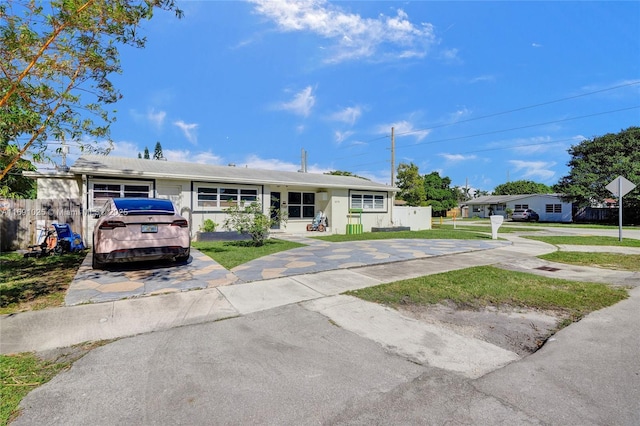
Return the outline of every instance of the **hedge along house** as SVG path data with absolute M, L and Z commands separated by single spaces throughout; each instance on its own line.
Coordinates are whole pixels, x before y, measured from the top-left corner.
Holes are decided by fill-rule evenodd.
M 288 217 L 287 222 L 276 228 L 293 233 L 304 233 L 318 211 L 322 210 L 328 217 L 328 232 L 345 235 L 347 224 L 354 218 L 350 216 L 350 209 L 362 209 L 361 219 L 364 231 L 370 231 L 372 227 L 387 226 L 391 225 L 393 201 L 397 188 L 355 177 L 255 169 L 250 168 L 93 155 L 81 156 L 70 168 L 69 172 L 45 174 L 34 172 L 27 173 L 38 181 L 38 198 L 62 198 L 77 197 L 81 199 L 84 212 L 90 213 L 102 207 L 109 197 L 154 197 L 171 199 L 181 214 L 190 219 L 192 237 L 199 230 L 205 219 L 211 219 L 218 224 L 223 224 L 226 215 L 224 210 L 236 202 L 260 202 L 266 215 L 271 207 L 282 210 Z M 89 245 L 95 220 L 91 214 L 83 214 L 83 236 Z
M 522 195 L 509 195 L 487 196 L 479 197 L 466 202 L 468 209 L 467 217 L 474 217 L 487 218 L 492 214 L 507 217 L 507 209 L 513 211 L 517 209 L 531 209 L 539 214 L 540 221 L 545 222 L 572 222 L 572 203 L 564 202 L 559 194 L 526 194 Z

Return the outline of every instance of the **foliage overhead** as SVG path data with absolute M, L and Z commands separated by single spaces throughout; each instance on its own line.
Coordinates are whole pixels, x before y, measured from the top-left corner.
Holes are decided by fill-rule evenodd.
M 517 181 L 509 182 L 496 186 L 493 192 L 494 195 L 511 195 L 534 194 L 549 194 L 553 193 L 553 188 L 541 183 L 537 183 L 529 180 L 519 180 Z
M 109 126 L 115 119 L 115 111 L 108 111 L 103 108 L 114 103 L 122 97 L 108 77 L 114 73 L 121 73 L 118 45 L 127 45 L 143 48 L 147 39 L 141 35 L 140 25 L 143 20 L 152 18 L 155 9 L 174 11 L 179 18 L 183 12 L 177 8 L 174 0 L 52 0 L 48 2 L 33 0 L 13 0 L 0 4 L 0 135 L 11 147 L 3 162 L 2 179 L 27 152 L 36 162 L 47 159 L 47 141 L 53 139 L 60 141 L 73 141 L 83 150 L 108 152 L 109 148 L 101 149 L 97 143 L 88 141 L 109 140 Z
M 611 182 L 619 176 L 623 176 L 636 185 L 636 188 L 623 198 L 623 206 L 636 211 L 640 210 L 640 127 L 630 127 L 616 134 L 608 134 L 583 141 L 577 145 L 571 147 L 568 151 L 571 156 L 569 163 L 570 171 L 568 175 L 563 177 L 554 188 L 558 192 L 564 195 L 567 201 L 571 201 L 580 206 L 588 206 L 595 202 L 601 202 L 608 198 L 616 198 L 606 187 Z
M 0 181 L 0 198 L 6 198 L 35 199 L 37 194 L 36 187 L 36 180 L 22 176 L 22 171 L 33 171 L 37 169 L 31 162 L 25 159 L 20 159 L 16 163 L 11 172 L 5 175 Z M 7 162 L 11 155 L 12 149 L 6 141 L 0 139 L 0 167 L 5 167 Z
M 355 177 L 366 180 L 371 180 L 366 178 L 352 173 L 353 172 L 336 170 L 334 171 L 330 171 L 323 174 L 327 175 L 346 176 Z

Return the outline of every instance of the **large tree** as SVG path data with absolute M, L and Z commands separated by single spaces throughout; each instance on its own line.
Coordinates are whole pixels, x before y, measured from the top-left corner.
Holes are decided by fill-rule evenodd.
M 160 160 L 164 159 L 162 147 L 159 141 L 158 141 L 155 146 L 153 157 L 154 160 Z
M 84 143 L 85 139 L 109 141 L 109 126 L 114 120 L 114 111 L 106 111 L 104 107 L 116 102 L 121 96 L 109 79 L 110 74 L 121 72 L 117 46 L 122 45 L 144 47 L 146 41 L 139 28 L 142 20 L 151 18 L 156 8 L 173 11 L 180 17 L 182 13 L 175 5 L 174 0 L 52 0 L 46 3 L 36 0 L 14 0 L 0 3 L 0 135 L 9 147 L 1 153 L 5 158 L 0 176 L 1 180 L 27 152 L 37 161 L 46 160 L 47 140 L 74 141 L 83 149 L 98 149 L 98 143 Z
M 434 216 L 446 216 L 446 211 L 458 205 L 458 190 L 454 188 L 450 188 L 451 180 L 449 177 L 441 177 L 438 172 L 435 171 L 423 177 L 425 192 L 426 204 L 432 206 L 432 209 Z
M 608 134 L 583 141 L 577 145 L 571 147 L 568 151 L 571 156 L 569 163 L 570 170 L 569 175 L 563 177 L 554 188 L 558 192 L 564 195 L 567 200 L 575 203 L 580 206 L 587 206 L 594 202 L 601 202 L 606 198 L 613 198 L 612 193 L 606 189 L 606 185 L 621 175 L 638 186 L 624 197 L 623 207 L 627 207 L 637 212 L 640 208 L 640 127 L 631 127 L 616 134 Z
M 20 159 L 13 168 L 10 173 L 6 174 L 0 181 L 0 198 L 20 198 L 35 199 L 37 193 L 35 180 L 22 175 L 22 171 L 32 171 L 37 169 L 30 161 L 24 159 Z M 11 152 L 7 142 L 0 139 L 0 163 L 0 167 L 4 167 L 7 160 L 10 156 Z
M 413 163 L 400 163 L 397 169 L 396 185 L 400 190 L 396 198 L 406 201 L 409 206 L 419 206 L 423 204 L 425 200 L 424 178 L 419 173 L 418 166 Z
M 537 183 L 529 180 L 519 180 L 517 181 L 509 182 L 496 186 L 493 192 L 494 195 L 510 195 L 533 194 L 548 194 L 553 193 L 553 188 L 541 183 Z

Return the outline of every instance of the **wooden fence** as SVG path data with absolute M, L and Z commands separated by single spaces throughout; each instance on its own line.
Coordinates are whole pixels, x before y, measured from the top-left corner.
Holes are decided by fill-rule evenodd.
M 68 223 L 75 233 L 82 234 L 83 211 L 80 199 L 0 199 L 0 251 L 8 251 L 20 249 L 25 249 L 30 245 L 36 244 L 43 230 L 55 223 Z

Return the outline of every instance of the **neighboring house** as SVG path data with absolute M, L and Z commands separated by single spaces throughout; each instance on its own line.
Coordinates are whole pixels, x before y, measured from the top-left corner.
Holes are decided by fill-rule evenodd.
M 362 209 L 361 220 L 365 233 L 373 227 L 388 226 L 392 223 L 392 213 L 393 201 L 397 188 L 355 177 L 255 169 L 250 168 L 140 159 L 95 155 L 87 155 L 78 159 L 67 173 L 24 173 L 38 181 L 38 198 L 81 198 L 84 213 L 90 213 L 102 207 L 108 197 L 157 197 L 171 199 L 182 214 L 190 219 L 192 236 L 199 229 L 205 219 L 210 219 L 219 224 L 223 223 L 226 215 L 223 210 L 238 201 L 261 203 L 266 214 L 272 207 L 283 210 L 288 216 L 288 221 L 281 226 L 288 232 L 306 232 L 306 225 L 311 223 L 317 211 L 321 210 L 327 215 L 329 223 L 328 231 L 338 234 L 345 234 L 347 224 L 356 219 L 349 216 L 350 209 Z M 95 220 L 91 214 L 83 214 L 83 233 L 89 245 Z
M 540 221 L 547 222 L 572 222 L 572 203 L 564 202 L 559 194 L 527 194 L 523 195 L 507 195 L 485 196 L 479 197 L 466 202 L 468 209 L 468 217 L 476 217 L 487 218 L 492 214 L 507 217 L 507 209 L 513 210 L 520 209 L 531 209 L 539 213 Z

